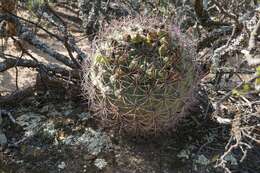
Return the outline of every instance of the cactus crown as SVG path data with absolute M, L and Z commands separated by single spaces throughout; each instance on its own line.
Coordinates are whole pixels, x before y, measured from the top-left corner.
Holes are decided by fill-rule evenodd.
M 84 68 L 85 72 L 83 86 L 85 92 L 90 102 L 91 107 L 102 121 L 110 124 L 115 124 L 127 132 L 138 134 L 148 134 L 166 131 L 170 126 L 178 121 L 182 115 L 180 115 L 185 104 L 184 101 L 193 85 L 195 81 L 196 75 L 192 59 L 194 55 L 190 46 L 179 39 L 185 38 L 172 31 L 169 25 L 163 23 L 158 19 L 149 19 L 139 18 L 137 19 L 124 19 L 124 21 L 116 22 L 116 26 L 111 28 L 104 32 L 96 42 L 96 47 L 92 59 L 87 61 Z

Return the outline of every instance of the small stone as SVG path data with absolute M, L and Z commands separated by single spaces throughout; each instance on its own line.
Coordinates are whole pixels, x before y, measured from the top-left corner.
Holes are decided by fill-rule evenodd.
M 208 159 L 203 155 L 199 155 L 197 159 L 196 161 L 195 159 L 196 163 L 197 163 L 201 165 L 206 165 L 210 164 L 210 160 Z
M 190 151 L 188 150 L 182 150 L 181 152 L 177 154 L 177 157 L 187 159 L 189 159 L 190 155 Z
M 46 105 L 39 110 L 41 113 L 46 113 L 54 109 L 54 106 L 52 105 Z
M 85 131 L 85 133 L 76 139 L 76 144 L 78 144 L 85 145 L 90 153 L 93 155 L 98 155 L 99 153 L 109 149 L 111 146 L 110 140 L 109 136 L 108 136 L 100 131 L 96 131 L 91 128 L 86 128 Z
M 56 110 L 54 109 L 47 114 L 49 117 L 57 117 L 62 116 L 62 114 Z
M 238 161 L 237 160 L 232 154 L 228 154 L 224 159 L 226 161 L 230 161 L 228 162 L 232 163 L 230 164 L 235 166 L 238 165 Z
M 55 125 L 53 121 L 48 121 L 50 122 L 45 123 L 43 127 L 45 128 L 43 128 L 43 132 L 44 132 L 51 136 L 52 137 L 56 134 L 57 130 L 55 129 Z
M 66 166 L 65 162 L 61 162 L 58 166 L 59 169 L 64 169 Z
M 5 145 L 7 143 L 7 139 L 5 135 L 5 134 L 0 131 L 0 146 L 3 145 Z
M 91 118 L 91 114 L 88 112 L 81 112 L 83 113 L 78 114 L 78 116 L 81 120 L 82 121 L 86 121 Z
M 65 115 L 63 116 L 68 116 L 74 111 L 72 110 L 66 110 L 63 114 Z
M 107 166 L 107 162 L 103 159 L 96 159 L 94 162 L 94 164 L 97 168 L 101 170 Z
M 17 118 L 17 124 L 18 124 L 24 128 L 24 129 L 29 131 L 30 130 L 38 129 L 38 128 L 40 125 L 43 118 L 44 117 L 40 114 L 38 114 L 33 112 L 30 112 L 26 113 L 22 115 Z

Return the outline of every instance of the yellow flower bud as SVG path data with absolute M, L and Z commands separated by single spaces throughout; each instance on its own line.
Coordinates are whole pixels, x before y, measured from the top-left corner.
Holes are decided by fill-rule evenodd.
M 168 45 L 166 44 L 162 44 L 159 48 L 159 50 L 158 51 L 160 56 L 163 57 L 161 56 L 166 56 L 169 49 Z
M 147 33 L 147 37 L 145 38 L 147 38 L 147 42 L 150 43 L 151 43 L 155 42 L 158 38 L 158 36 L 156 32 L 151 32 L 151 31 Z
M 131 39 L 131 43 L 136 44 L 142 43 L 145 39 L 145 38 L 138 33 Z
M 248 93 L 251 89 L 251 86 L 248 84 L 244 84 L 243 87 L 243 91 L 244 93 Z
M 165 75 L 163 71 L 161 70 L 159 71 L 158 69 L 158 76 L 161 78 L 165 78 Z
M 167 44 L 168 46 L 169 42 L 169 39 L 165 37 L 162 37 L 160 40 L 160 44 Z
M 95 61 L 99 64 L 108 64 L 110 61 L 109 57 L 107 57 L 102 55 L 98 55 L 95 57 Z
M 157 70 L 154 66 L 152 66 L 146 70 L 146 74 L 151 78 L 156 78 L 156 74 Z

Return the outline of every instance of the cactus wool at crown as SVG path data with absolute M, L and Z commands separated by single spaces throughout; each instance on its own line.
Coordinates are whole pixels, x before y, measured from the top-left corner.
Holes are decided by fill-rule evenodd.
M 143 135 L 154 134 L 167 131 L 175 128 L 180 119 L 184 116 L 185 103 L 194 87 L 196 76 L 193 59 L 194 57 L 193 48 L 187 39 L 174 27 L 163 22 L 159 19 L 151 19 L 141 17 L 133 19 L 125 19 L 113 22 L 110 26 L 100 34 L 94 45 L 95 50 L 93 52 L 91 58 L 86 61 L 83 67 L 84 73 L 83 91 L 90 103 L 91 108 L 104 124 L 111 126 L 118 127 L 124 132 L 137 135 L 141 134 Z

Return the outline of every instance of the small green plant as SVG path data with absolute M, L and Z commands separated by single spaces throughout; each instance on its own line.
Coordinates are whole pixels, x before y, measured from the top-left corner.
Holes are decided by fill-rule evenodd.
M 32 11 L 39 8 L 42 4 L 44 4 L 45 1 L 43 0 L 29 0 L 27 3 L 27 5 L 28 9 L 32 10 Z
M 192 46 L 181 40 L 188 40 L 177 31 L 173 33 L 172 26 L 162 22 L 158 19 L 149 19 L 140 17 L 136 19 L 126 19 L 116 23 L 101 34 L 95 44 L 97 48 L 92 54 L 92 58 L 85 63 L 84 68 L 84 75 L 83 90 L 90 103 L 91 108 L 104 124 L 118 127 L 128 133 L 135 134 L 155 134 L 161 132 L 165 132 L 171 128 L 175 128 L 176 125 L 184 115 L 185 103 L 196 83 L 196 73 L 193 60 L 194 55 Z
M 255 83 L 253 86 L 252 82 L 249 82 L 245 83 L 240 87 L 234 88 L 232 91 L 232 95 L 237 97 L 241 96 L 246 95 L 251 91 L 259 91 L 260 89 L 260 66 L 258 66 L 257 65 L 255 74 L 256 76 Z
M 54 1 L 52 0 L 28 0 L 26 6 L 27 4 L 27 8 L 32 11 L 37 10 L 41 6 L 46 3 L 50 3 Z

